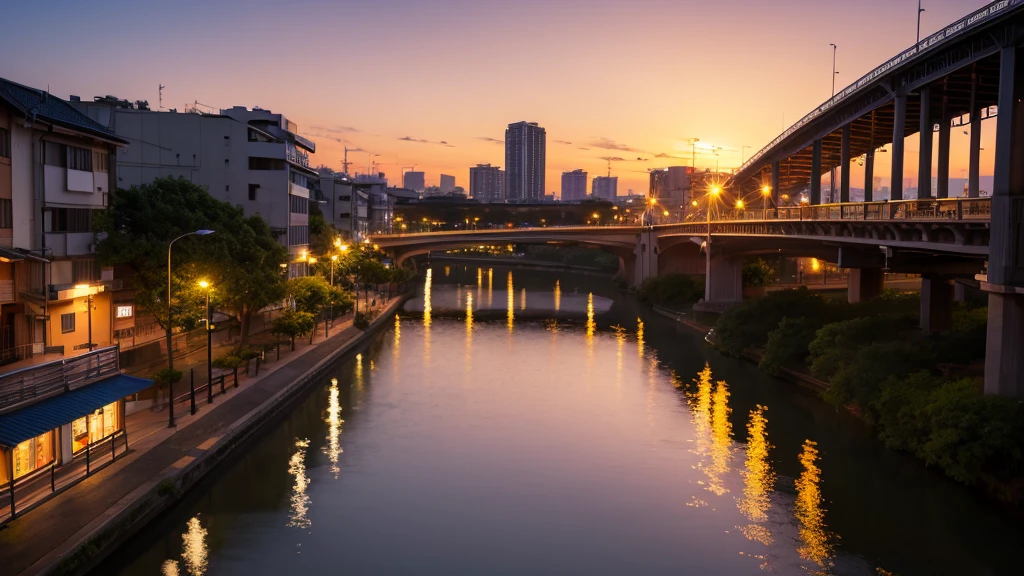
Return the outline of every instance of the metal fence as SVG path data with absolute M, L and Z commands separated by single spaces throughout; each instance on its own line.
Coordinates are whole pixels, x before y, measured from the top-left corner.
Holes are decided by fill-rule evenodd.
M 119 347 L 112 346 L 70 358 L 66 358 L 24 368 L 0 375 L 0 414 L 27 402 L 70 391 L 104 378 L 119 374 Z

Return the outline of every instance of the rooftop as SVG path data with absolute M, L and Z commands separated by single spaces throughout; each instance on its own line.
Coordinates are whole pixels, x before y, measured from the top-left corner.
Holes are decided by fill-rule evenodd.
M 0 77 L 0 99 L 7 103 L 22 116 L 31 121 L 39 121 L 60 126 L 101 138 L 105 140 L 126 146 L 128 142 L 114 135 L 112 131 L 78 111 L 69 103 L 42 90 L 25 86 Z

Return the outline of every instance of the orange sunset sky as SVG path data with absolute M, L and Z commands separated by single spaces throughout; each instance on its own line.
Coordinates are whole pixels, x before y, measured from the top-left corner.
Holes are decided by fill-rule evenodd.
M 194 101 L 217 108 L 261 106 L 289 116 L 318 147 L 313 163 L 340 169 L 344 145 L 357 150 L 348 156 L 360 173 L 372 161 L 398 185 L 403 166 L 425 171 L 428 184 L 437 184 L 439 172 L 456 175 L 458 185 L 468 187 L 468 167 L 477 163 L 504 164 L 503 139 L 506 124 L 520 120 L 535 121 L 547 129 L 547 192 L 559 192 L 561 171 L 583 168 L 593 176 L 611 170 L 619 179 L 619 194 L 647 192 L 649 168 L 690 164 L 689 137 L 722 149 L 717 157 L 698 153 L 697 168 L 732 169 L 831 94 L 832 41 L 838 45 L 837 91 L 914 42 L 916 0 L 703 0 L 426 0 L 124 3 L 124 2 L 15 2 L 10 22 L 32 22 L 41 11 L 47 14 L 46 34 L 30 25 L 8 27 L 0 41 L 9 57 L 0 66 L 0 76 L 36 87 L 47 87 L 60 97 L 107 95 L 157 104 L 157 86 L 164 83 L 164 106 L 181 109 Z M 987 2 L 983 0 L 925 0 L 921 34 L 925 36 Z M 967 135 L 953 130 L 950 176 L 959 179 L 966 168 Z M 983 125 L 982 175 L 992 174 L 995 126 Z M 915 176 L 917 145 L 915 136 L 907 140 L 907 177 Z M 880 155 L 875 174 L 887 173 L 887 160 Z M 855 169 L 852 185 L 862 186 L 862 175 Z

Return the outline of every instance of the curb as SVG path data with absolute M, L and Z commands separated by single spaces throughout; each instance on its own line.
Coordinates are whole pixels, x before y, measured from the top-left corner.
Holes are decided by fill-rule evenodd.
M 157 474 L 154 478 L 138 487 L 68 539 L 70 546 L 59 546 L 24 571 L 21 575 L 82 574 L 93 568 L 132 535 L 161 513 L 172 507 L 236 448 L 250 439 L 267 424 L 301 399 L 297 393 L 311 385 L 339 360 L 352 352 L 374 337 L 408 298 L 407 293 L 390 305 L 361 333 L 347 341 L 339 343 L 337 348 L 254 409 L 224 428 L 222 434 L 213 438 L 215 442 L 196 456 L 187 456 Z M 319 345 L 332 343 L 330 338 Z M 188 452 L 197 451 L 196 446 Z

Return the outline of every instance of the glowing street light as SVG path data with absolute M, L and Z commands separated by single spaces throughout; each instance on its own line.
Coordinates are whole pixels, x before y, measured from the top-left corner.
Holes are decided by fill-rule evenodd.
M 173 369 L 172 328 L 172 317 L 171 300 L 172 296 L 171 277 L 172 248 L 174 243 L 182 238 L 192 235 L 196 235 L 205 236 L 213 233 L 213 230 L 201 229 L 193 232 L 186 233 L 179 236 L 170 241 L 168 245 L 167 270 L 167 319 L 166 334 L 168 361 L 168 372 L 170 373 Z M 169 384 L 169 427 L 174 427 L 173 396 L 173 384 Z
M 207 382 L 208 398 L 208 404 L 212 404 L 213 400 L 212 385 L 212 335 L 213 331 L 212 318 L 212 311 L 210 301 L 210 296 L 212 289 L 212 284 L 205 280 L 201 280 L 198 285 L 206 291 L 206 321 L 207 343 L 207 350 L 208 378 Z M 194 407 L 194 395 L 193 397 L 193 409 Z
M 738 199 L 736 202 L 736 207 L 739 211 L 744 209 L 744 203 L 742 199 Z

